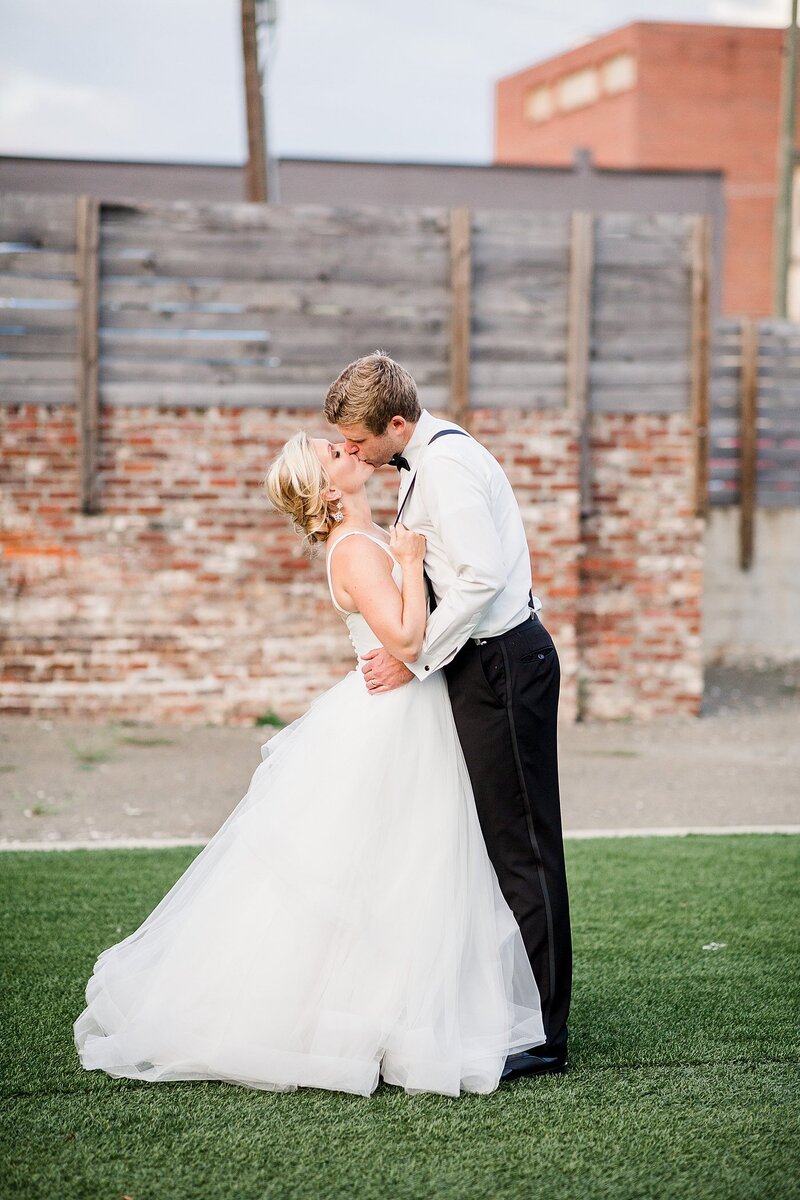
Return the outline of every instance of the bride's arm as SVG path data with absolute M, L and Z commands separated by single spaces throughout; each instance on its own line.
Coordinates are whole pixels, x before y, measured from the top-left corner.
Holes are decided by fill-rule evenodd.
M 402 591 L 403 621 L 405 653 L 396 656 L 405 661 L 415 661 L 420 653 L 424 640 L 427 618 L 427 600 L 424 576 L 424 557 L 426 549 L 426 539 L 421 535 L 413 532 L 400 523 L 391 528 L 390 547 L 402 567 Z
M 420 652 L 424 636 L 426 617 L 426 597 L 423 570 L 425 539 L 401 526 L 393 530 L 390 546 L 403 568 L 402 592 L 398 589 L 392 577 L 392 565 L 386 553 L 367 538 L 350 537 L 339 546 L 332 562 L 332 581 L 339 600 L 361 614 L 389 653 L 404 661 L 413 662 Z

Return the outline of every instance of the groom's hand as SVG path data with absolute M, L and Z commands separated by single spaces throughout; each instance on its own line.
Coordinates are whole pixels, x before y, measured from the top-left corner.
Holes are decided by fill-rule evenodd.
M 372 694 L 388 692 L 406 684 L 414 678 L 413 673 L 400 661 L 383 648 L 378 648 L 363 655 L 365 663 L 362 669 L 368 689 Z

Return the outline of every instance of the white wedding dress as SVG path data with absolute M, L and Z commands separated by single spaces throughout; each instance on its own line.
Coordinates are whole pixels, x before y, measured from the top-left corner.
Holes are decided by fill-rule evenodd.
M 507 1052 L 544 1042 L 539 996 L 520 934 L 488 858 L 442 672 L 384 694 L 370 695 L 357 668 L 314 702 L 306 713 L 265 744 L 248 791 L 209 843 L 135 932 L 100 953 L 86 989 L 86 1007 L 74 1024 L 74 1039 L 84 1068 L 147 1081 L 214 1079 L 271 1091 L 313 1086 L 369 1096 L 381 1079 L 415 1093 L 489 1092 L 496 1088 Z M 338 607 L 358 657 L 380 644 L 362 617 Z M 401 567 L 395 560 L 393 576 L 399 586 Z

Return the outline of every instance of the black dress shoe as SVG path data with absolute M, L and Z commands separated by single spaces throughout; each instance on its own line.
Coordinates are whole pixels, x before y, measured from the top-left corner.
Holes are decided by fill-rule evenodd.
M 524 1076 L 557 1075 L 566 1073 L 567 1061 L 566 1052 L 555 1053 L 543 1046 L 530 1051 L 525 1051 L 508 1056 L 503 1070 L 501 1074 L 501 1082 L 508 1082 Z

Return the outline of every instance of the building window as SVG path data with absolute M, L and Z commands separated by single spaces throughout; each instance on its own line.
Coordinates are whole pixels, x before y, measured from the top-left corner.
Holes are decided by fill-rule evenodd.
M 568 112 L 595 103 L 602 94 L 614 95 L 634 88 L 637 78 L 637 62 L 631 53 L 620 53 L 605 61 L 598 67 L 587 67 L 567 74 L 552 84 L 541 84 L 533 87 L 526 94 L 524 104 L 524 115 L 530 121 L 537 124 L 547 121 L 555 115 L 557 111 Z
M 611 58 L 602 64 L 601 70 L 603 91 L 608 94 L 614 94 L 628 90 L 636 84 L 636 59 L 630 53 L 622 53 Z
M 599 96 L 599 76 L 596 68 L 584 68 L 564 76 L 557 84 L 558 107 L 564 111 L 570 111 L 595 102 Z
M 552 89 L 548 86 L 543 85 L 531 89 L 526 96 L 525 105 L 525 116 L 536 124 L 547 120 L 553 115 L 555 107 Z

